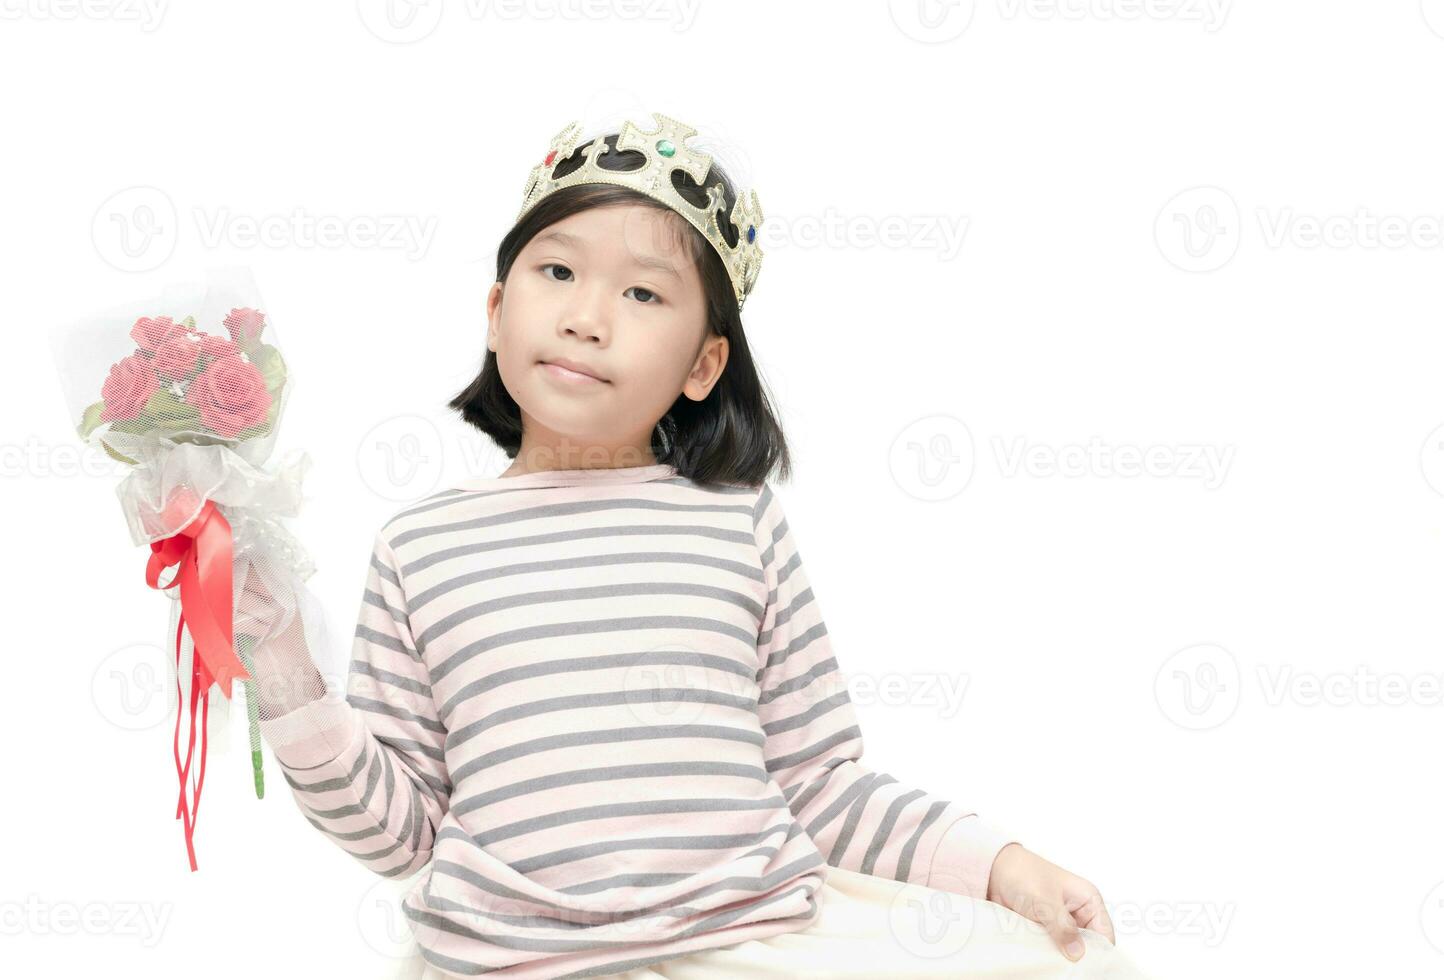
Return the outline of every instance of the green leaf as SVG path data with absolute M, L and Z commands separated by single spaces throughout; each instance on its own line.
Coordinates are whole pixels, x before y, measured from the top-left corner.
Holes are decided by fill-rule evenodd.
M 105 404 L 103 400 L 86 407 L 84 411 L 81 423 L 78 428 L 78 432 L 83 439 L 88 438 L 91 432 L 102 424 L 101 416 L 104 410 Z
M 110 431 L 119 433 L 132 434 L 141 434 L 157 426 L 154 420 L 142 416 L 134 419 L 114 421 L 110 425 Z
M 136 465 L 137 461 L 125 456 L 114 450 L 102 439 L 101 442 L 102 447 L 108 455 L 120 462 L 130 465 Z
M 279 350 L 271 344 L 260 344 L 248 354 L 250 361 L 261 373 L 268 390 L 273 393 L 279 391 L 285 382 L 287 374 L 286 366 Z
M 199 409 L 192 405 L 179 399 L 168 388 L 160 388 L 150 398 L 145 409 L 145 414 L 152 416 L 159 422 L 166 423 L 177 421 L 195 422 L 200 419 Z
M 241 442 L 248 440 L 265 436 L 270 431 L 270 425 L 268 421 L 254 426 L 250 427 L 239 432 L 235 438 Z

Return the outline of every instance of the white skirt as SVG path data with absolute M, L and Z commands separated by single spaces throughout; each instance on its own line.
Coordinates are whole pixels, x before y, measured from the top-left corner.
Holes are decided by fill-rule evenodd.
M 616 980 L 724 980 L 741 977 L 769 980 L 875 980 L 880 977 L 948 980 L 1149 980 L 1125 954 L 1092 929 L 1079 930 L 1087 951 L 1077 963 L 1066 959 L 1043 927 L 998 904 L 935 889 L 832 867 L 818 895 L 819 913 L 813 924 L 802 930 L 681 956 L 649 966 L 611 975 Z M 412 975 L 421 980 L 453 980 L 453 976 L 421 960 L 418 953 Z

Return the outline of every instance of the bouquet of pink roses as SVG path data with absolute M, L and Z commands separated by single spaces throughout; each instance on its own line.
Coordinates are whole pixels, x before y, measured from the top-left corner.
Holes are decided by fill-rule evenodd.
M 177 323 L 169 316 L 139 316 L 129 331 L 136 350 L 112 364 L 100 391 L 100 399 L 87 407 L 79 427 L 83 439 L 108 422 L 110 435 L 164 433 L 243 440 L 265 435 L 275 423 L 284 392 L 285 366 L 277 347 L 259 341 L 267 323 L 264 313 L 252 308 L 232 308 L 221 321 L 230 338 L 198 330 L 192 315 Z M 101 444 L 112 456 L 132 465 L 137 461 L 123 456 L 102 437 Z
M 297 513 L 308 457 L 296 450 L 276 467 L 265 467 L 291 383 L 270 322 L 247 270 L 212 271 L 203 282 L 171 285 L 162 296 L 92 316 L 52 333 L 60 374 L 80 436 L 130 468 L 117 490 L 134 544 L 150 546 L 146 582 L 172 598 L 167 644 L 174 643 L 178 706 L 173 749 L 180 790 L 176 817 L 183 820 L 191 870 L 196 870 L 193 834 L 205 769 L 211 686 L 230 699 L 234 681 L 246 681 L 256 795 L 263 795 L 254 682 L 245 662 L 264 641 L 290 628 L 298 586 L 315 568 L 280 519 Z M 245 620 L 246 599 L 257 609 L 256 596 L 265 596 L 266 623 Z M 183 762 L 180 749 L 180 722 L 189 700 L 190 738 Z M 199 769 L 191 783 L 199 704 L 201 736 Z M 165 569 L 175 572 L 162 584 Z

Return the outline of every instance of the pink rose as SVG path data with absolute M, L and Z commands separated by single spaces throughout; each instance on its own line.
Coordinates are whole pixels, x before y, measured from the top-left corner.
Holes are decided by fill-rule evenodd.
M 241 350 L 237 345 L 230 340 L 214 335 L 206 333 L 198 334 L 201 353 L 210 358 L 239 357 Z
M 242 431 L 264 421 L 271 402 L 262 374 L 255 366 L 237 357 L 221 357 L 210 362 L 204 370 L 191 381 L 186 396 L 186 401 L 198 408 L 204 424 L 224 437 L 230 438 Z
M 101 416 L 101 421 L 116 421 L 136 418 L 159 388 L 159 382 L 149 360 L 142 355 L 132 354 L 113 364 L 102 387 L 103 410 Z
M 158 318 L 142 317 L 137 320 L 130 332 L 130 336 L 134 339 L 141 350 L 152 353 L 166 340 L 176 336 L 184 337 L 189 329 L 183 324 L 173 322 L 169 316 L 163 316 Z
M 242 348 L 249 349 L 258 341 L 265 324 L 265 316 L 262 312 L 249 308 L 233 308 L 223 321 L 233 341 Z
M 195 335 L 171 336 L 161 343 L 153 355 L 152 363 L 157 374 L 164 377 L 179 380 L 185 379 L 196 369 L 199 356 L 203 349 Z

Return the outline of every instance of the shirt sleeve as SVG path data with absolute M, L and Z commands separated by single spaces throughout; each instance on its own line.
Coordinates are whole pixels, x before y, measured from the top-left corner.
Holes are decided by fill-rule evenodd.
M 759 714 L 765 737 L 766 768 L 781 788 L 792 812 L 830 865 L 985 899 L 993 858 L 1013 838 L 966 807 L 935 796 L 862 765 L 863 738 L 819 608 L 781 504 L 770 485 L 764 482 L 753 510 L 754 526 L 768 599 L 759 634 Z
M 395 555 L 381 532 L 375 538 L 352 647 L 345 699 L 326 697 L 259 725 L 302 811 L 317 829 L 380 876 L 405 877 L 430 860 L 435 834 L 447 809 L 452 786 L 442 753 L 446 734 L 434 702 L 428 671 L 417 651 L 408 620 L 406 597 Z

